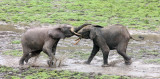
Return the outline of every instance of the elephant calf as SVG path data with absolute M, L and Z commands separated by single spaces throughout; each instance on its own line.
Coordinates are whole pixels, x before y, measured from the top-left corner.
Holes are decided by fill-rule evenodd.
M 19 63 L 20 65 L 24 65 L 24 60 L 27 63 L 30 58 L 35 56 L 39 55 L 41 51 L 42 51 L 48 55 L 50 60 L 48 62 L 49 67 L 53 66 L 53 61 L 57 45 L 58 41 L 62 38 L 74 36 L 72 35 L 77 34 L 73 32 L 74 28 L 73 27 L 69 25 L 62 24 L 60 25 L 55 26 L 57 27 L 43 28 L 34 28 L 29 30 L 22 35 L 21 43 L 23 48 L 23 55 L 20 60 Z
M 126 51 L 129 40 L 132 39 L 132 38 L 129 33 L 125 26 L 118 24 L 117 24 L 104 28 L 102 26 L 89 24 L 85 24 L 77 28 L 81 28 L 78 32 L 76 29 L 75 33 L 76 32 L 82 36 L 79 36 L 79 38 L 82 38 L 89 39 L 93 40 L 93 47 L 92 52 L 90 56 L 86 62 L 84 63 L 89 64 L 91 63 L 89 62 L 91 62 L 93 58 L 99 50 L 100 49 L 102 50 L 103 56 L 103 63 L 105 63 L 101 66 L 104 67 L 108 66 L 108 55 L 110 50 L 112 50 L 116 49 L 118 53 L 122 56 L 123 56 L 124 59 L 126 64 L 129 65 L 132 63 L 131 60 L 131 59 L 128 55 L 127 57 Z

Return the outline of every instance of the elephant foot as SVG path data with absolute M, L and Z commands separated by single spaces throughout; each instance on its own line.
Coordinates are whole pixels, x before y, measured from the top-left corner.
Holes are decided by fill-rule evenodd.
M 19 63 L 19 65 L 20 67 L 24 65 L 25 64 Z
M 27 62 L 28 64 L 28 60 L 24 60 L 26 64 Z
M 27 57 L 24 61 L 25 61 L 27 64 L 29 59 Z
M 23 66 L 24 64 L 24 63 L 21 59 L 19 62 L 19 66 Z
M 111 65 L 105 64 L 103 64 L 102 67 L 109 67 Z
M 47 63 L 49 67 L 53 67 L 54 62 L 49 60 L 48 59 Z
M 125 64 L 127 65 L 131 65 L 132 63 L 131 59 L 129 60 L 125 60 Z
M 86 61 L 85 60 L 84 64 L 90 64 L 90 62 Z

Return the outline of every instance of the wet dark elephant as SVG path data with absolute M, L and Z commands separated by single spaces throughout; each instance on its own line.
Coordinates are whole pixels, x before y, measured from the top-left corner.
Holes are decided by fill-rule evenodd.
M 23 55 L 20 60 L 19 63 L 20 65 L 24 65 L 24 60 L 27 63 L 30 58 L 36 56 L 38 56 L 42 50 L 45 53 L 49 56 L 49 60 L 47 61 L 50 68 L 51 67 L 53 66 L 53 62 L 51 61 L 53 61 L 56 50 L 57 45 L 58 41 L 62 38 L 63 40 L 64 38 L 73 36 L 75 34 L 73 30 L 75 29 L 70 25 L 62 24 L 60 25 L 55 26 L 57 27 L 41 28 L 36 28 L 30 29 L 23 34 L 22 37 L 21 41 L 23 49 Z
M 74 31 L 81 35 L 80 37 L 79 35 L 80 40 L 82 38 L 89 39 L 93 40 L 93 48 L 91 54 L 86 62 L 84 63 L 89 64 L 90 64 L 90 63 L 95 55 L 96 55 L 99 50 L 101 49 L 101 50 L 103 54 L 103 63 L 102 67 L 106 67 L 109 66 L 108 63 L 108 59 L 109 51 L 112 50 L 116 49 L 119 54 L 124 58 L 125 62 L 125 64 L 129 65 L 133 62 L 131 62 L 131 57 L 129 57 L 126 53 L 127 46 L 130 39 L 133 39 L 130 35 L 126 27 L 122 25 L 118 24 L 113 25 L 103 28 L 102 26 L 89 24 L 85 24 L 81 26 L 78 28 L 82 28 L 80 30 L 76 30 Z

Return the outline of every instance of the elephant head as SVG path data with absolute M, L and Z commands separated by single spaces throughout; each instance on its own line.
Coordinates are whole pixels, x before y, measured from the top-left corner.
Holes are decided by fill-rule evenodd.
M 75 32 L 74 31 L 75 27 L 74 29 L 71 25 L 62 24 L 64 25 L 61 25 L 55 28 L 49 30 L 48 32 L 49 36 L 55 39 L 56 37 L 58 39 L 63 38 L 63 39 L 67 37 L 70 37 L 74 35 L 81 36 Z
M 102 28 L 104 27 L 98 25 L 84 24 L 83 24 L 83 27 L 79 28 L 77 32 L 78 35 L 79 33 L 79 38 L 92 39 L 94 39 L 95 38 L 97 34 L 102 34 L 100 32 L 102 31 L 98 31 Z

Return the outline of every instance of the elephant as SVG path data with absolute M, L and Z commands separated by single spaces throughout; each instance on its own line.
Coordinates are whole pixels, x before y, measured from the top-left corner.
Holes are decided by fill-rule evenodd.
M 132 38 L 128 31 L 126 27 L 120 24 L 115 24 L 107 27 L 103 27 L 99 25 L 87 24 L 83 24 L 83 25 L 78 28 L 80 28 L 79 30 L 75 30 L 76 33 L 80 34 L 79 39 L 83 38 L 86 39 L 91 39 L 93 42 L 93 48 L 91 53 L 88 59 L 85 63 L 86 64 L 90 64 L 92 60 L 99 50 L 101 49 L 101 50 L 103 54 L 103 63 L 102 67 L 107 67 L 109 66 L 108 61 L 108 57 L 110 49 L 111 50 L 117 50 L 117 51 L 124 59 L 126 65 L 130 65 L 132 63 L 131 58 L 132 57 L 129 57 L 126 53 L 127 46 L 130 39 L 132 39 L 137 40 L 133 38 Z
M 24 65 L 24 60 L 27 63 L 30 58 L 36 56 L 38 56 L 42 50 L 45 54 L 47 54 L 49 58 L 49 60 L 47 62 L 50 68 L 51 66 L 52 68 L 53 64 L 54 57 L 56 50 L 57 44 L 61 38 L 62 39 L 63 39 L 67 37 L 70 37 L 76 34 L 73 30 L 77 30 L 80 28 L 74 28 L 70 25 L 64 24 L 60 24 L 53 27 L 47 27 L 37 28 L 33 28 L 28 30 L 22 35 L 21 42 L 23 50 L 23 55 L 19 61 L 19 65 L 21 66 Z

